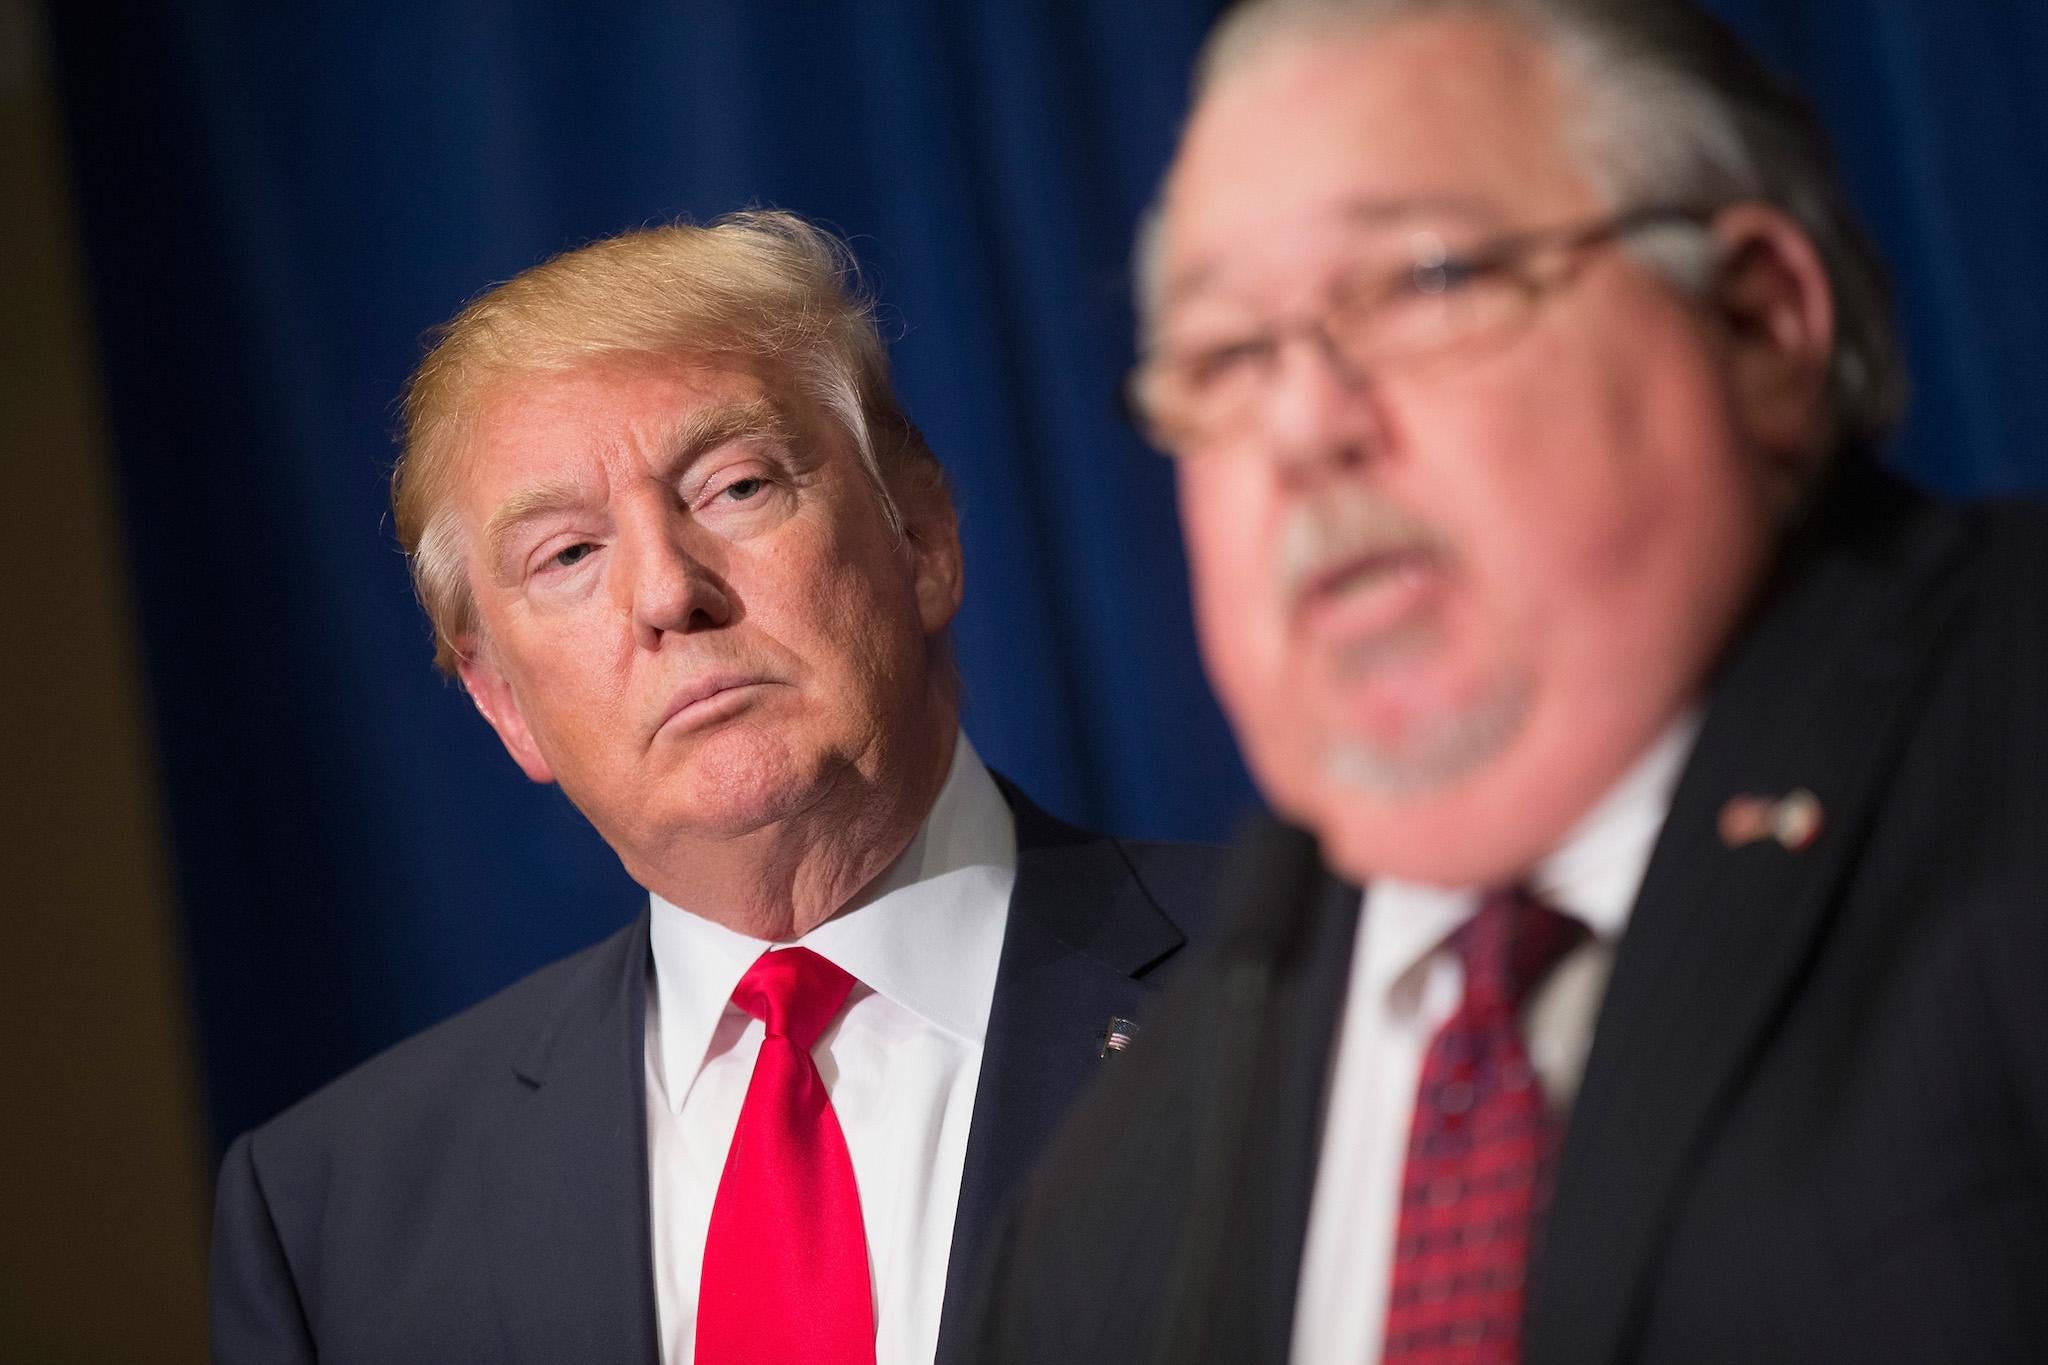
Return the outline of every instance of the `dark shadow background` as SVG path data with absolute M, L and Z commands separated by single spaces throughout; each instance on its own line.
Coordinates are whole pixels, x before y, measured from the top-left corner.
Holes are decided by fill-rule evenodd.
M 1131 352 L 1124 263 L 1134 223 L 1169 152 L 1191 57 L 1213 0 L 875 0 L 580 5 L 439 0 L 294 6 L 133 0 L 53 8 L 50 20 L 107 391 L 125 547 L 159 763 L 211 1136 L 217 1146 L 358 1060 L 624 921 L 640 897 L 560 795 L 525 783 L 458 691 L 439 682 L 384 512 L 394 399 L 427 330 L 478 290 L 564 248 L 635 225 L 759 204 L 794 208 L 851 234 L 891 311 L 901 392 L 955 478 L 969 558 L 968 600 L 956 630 L 972 735 L 985 756 L 1062 815 L 1138 834 L 1219 838 L 1251 798 L 1193 651 L 1168 469 L 1119 425 L 1108 397 Z M 2048 488 L 2048 278 L 2048 7 L 1940 0 L 1723 0 L 1716 6 L 1813 94 L 1836 132 L 1847 180 L 1895 264 L 1918 394 L 1895 461 L 1924 481 L 1958 493 Z

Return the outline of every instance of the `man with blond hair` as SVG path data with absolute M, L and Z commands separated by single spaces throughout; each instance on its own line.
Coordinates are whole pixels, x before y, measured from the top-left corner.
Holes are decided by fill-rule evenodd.
M 963 594 L 961 553 L 944 473 L 891 392 L 884 349 L 843 247 L 790 215 L 752 212 L 713 224 L 641 231 L 565 254 L 483 294 L 443 329 L 409 387 L 392 505 L 442 667 L 456 677 L 528 778 L 559 783 L 648 892 L 648 911 L 627 929 L 370 1062 L 234 1144 L 221 1170 L 212 1283 L 216 1361 L 910 1362 L 952 1357 L 950 1319 L 992 1213 L 1074 1093 L 1130 1033 L 1158 970 L 1181 950 L 1212 869 L 1204 851 L 1115 841 L 1060 824 L 982 766 L 963 733 L 946 632 Z
M 1141 265 L 1144 345 L 1130 393 L 1150 436 L 1175 459 L 1205 662 L 1264 793 L 1286 819 L 1247 845 L 1220 954 L 1176 986 L 1148 1046 L 1077 1114 L 1000 1244 L 975 1359 L 986 1362 L 1465 1362 L 2007 1361 L 2040 1357 L 2048 1329 L 2048 525 L 2040 507 L 1942 505 L 1894 480 L 1873 459 L 1904 390 L 1876 259 L 1853 226 L 1810 112 L 1720 25 L 1686 0 L 1253 0 L 1214 33 Z

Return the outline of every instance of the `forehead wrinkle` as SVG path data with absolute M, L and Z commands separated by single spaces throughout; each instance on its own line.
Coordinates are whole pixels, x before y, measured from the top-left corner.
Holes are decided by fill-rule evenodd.
M 1154 320 L 1203 276 L 1245 252 L 1248 242 L 1184 241 L 1191 217 L 1213 238 L 1213 201 L 1226 194 L 1256 205 L 1266 196 L 1233 183 L 1248 156 L 1264 171 L 1278 165 L 1273 118 L 1313 119 L 1316 133 L 1303 144 L 1314 174 L 1296 174 L 1288 222 L 1258 221 L 1256 214 L 1232 214 L 1239 237 L 1297 226 L 1306 216 L 1343 215 L 1350 209 L 1431 205 L 1477 211 L 1474 225 L 1529 226 L 1520 211 L 1542 198 L 1526 173 L 1530 157 L 1547 164 L 1550 151 L 1568 152 L 1561 117 L 1570 94 L 1544 33 L 1517 17 L 1451 7 L 1370 22 L 1292 27 L 1254 45 L 1202 83 L 1162 194 L 1162 261 L 1171 266 L 1175 236 L 1197 252 L 1186 273 L 1162 274 L 1143 311 Z M 1348 176 L 1389 173 L 1401 178 L 1380 186 L 1337 203 Z M 1296 97 L 1305 81 L 1321 87 L 1321 99 L 1311 111 Z M 1460 80 L 1418 79 L 1416 73 L 1440 69 L 1464 73 Z M 1515 104 L 1517 112 L 1503 124 L 1502 100 Z M 1565 169 L 1584 178 L 1574 156 Z M 1446 147 L 1437 126 L 1455 135 Z
M 751 437 L 790 441 L 790 422 L 778 406 L 765 397 L 738 402 L 713 404 L 690 411 L 661 442 L 660 476 L 667 478 L 687 467 L 706 452 L 732 440 Z M 574 479 L 545 481 L 515 491 L 492 513 L 485 526 L 484 541 L 494 561 L 501 558 L 509 540 L 524 525 L 539 517 L 581 506 L 590 497 L 586 485 Z

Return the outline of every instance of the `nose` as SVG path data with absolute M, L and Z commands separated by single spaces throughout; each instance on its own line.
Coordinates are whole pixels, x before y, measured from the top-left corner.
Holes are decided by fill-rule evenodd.
M 1347 359 L 1320 326 L 1310 324 L 1279 349 L 1259 420 L 1264 447 L 1291 478 L 1308 479 L 1327 472 L 1356 470 L 1374 461 L 1387 445 L 1387 427 L 1380 394 L 1369 372 Z
M 715 629 L 728 625 L 735 617 L 734 602 L 726 583 L 691 542 L 703 534 L 677 513 L 648 516 L 642 524 L 621 528 L 621 559 L 626 572 L 615 587 L 632 619 L 636 641 L 642 648 L 658 649 L 665 635 Z

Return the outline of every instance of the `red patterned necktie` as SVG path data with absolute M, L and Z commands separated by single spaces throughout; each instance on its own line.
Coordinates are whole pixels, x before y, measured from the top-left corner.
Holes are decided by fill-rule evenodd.
M 1434 1036 L 1422 1066 L 1405 1168 L 1383 1354 L 1386 1365 L 1512 1365 L 1519 1359 L 1524 1283 L 1560 1134 L 1546 1107 L 1521 1036 L 1518 1012 L 1531 989 L 1586 932 L 1580 923 L 1513 891 L 1491 894 L 1451 940 L 1463 963 L 1465 986 L 1461 1005 Z
M 855 981 L 849 974 L 806 948 L 765 952 L 734 990 L 733 1003 L 765 1023 L 766 1031 L 717 1191 L 706 1237 L 695 1338 L 695 1359 L 702 1365 L 874 1365 L 875 1332 L 866 1241 L 854 1174 L 843 1134 L 810 1051 L 842 1006 Z

